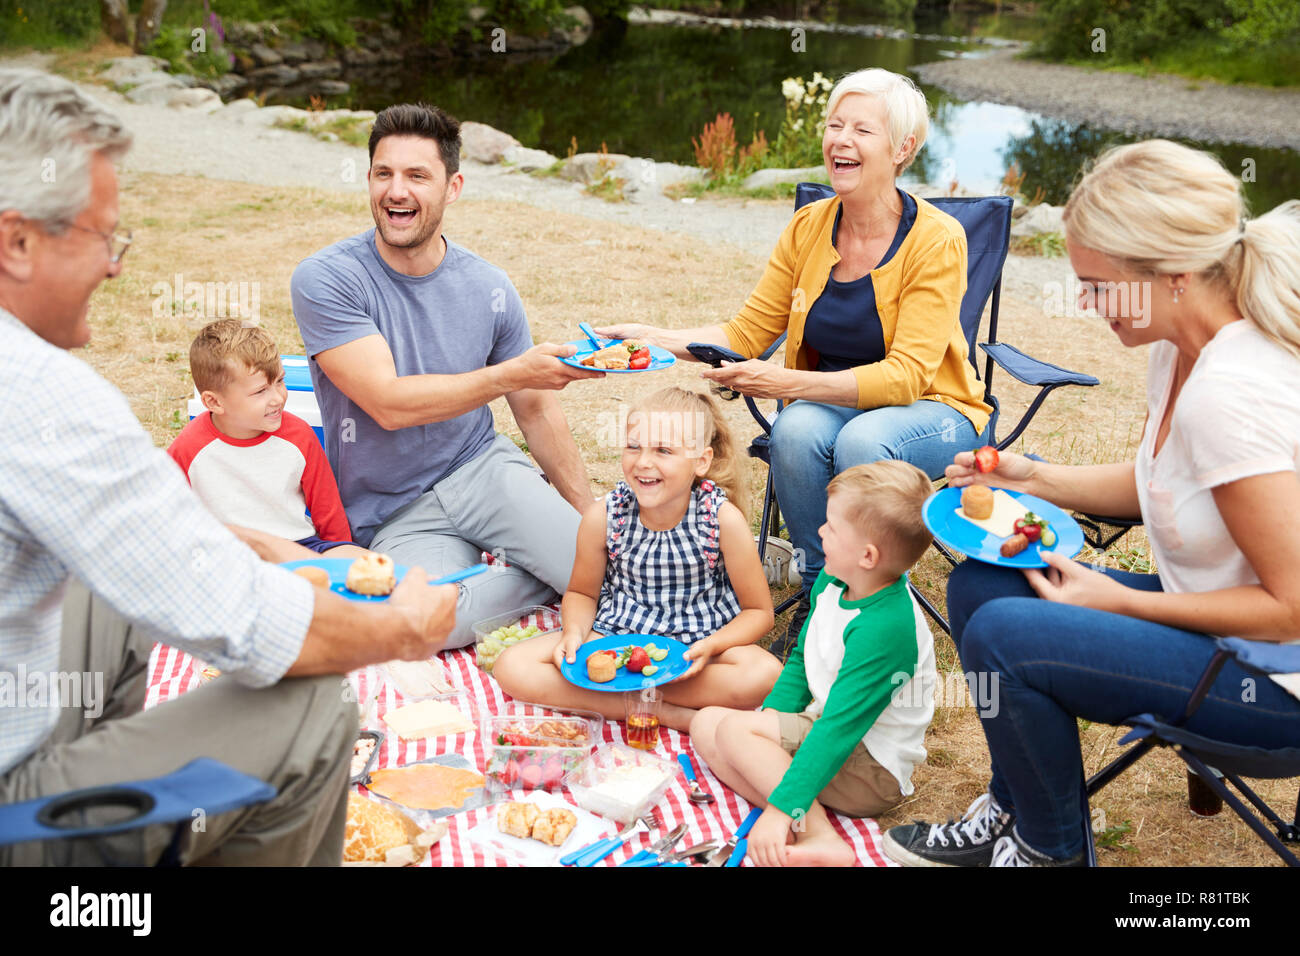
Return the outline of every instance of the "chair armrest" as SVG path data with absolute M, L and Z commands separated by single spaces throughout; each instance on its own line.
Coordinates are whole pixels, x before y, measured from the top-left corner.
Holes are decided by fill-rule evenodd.
M 1093 376 L 1076 372 L 1033 358 L 1007 343 L 980 343 L 979 347 L 983 350 L 1006 372 L 1024 384 L 1032 386 L 1063 385 L 1096 386 L 1100 381 Z
M 1279 674 L 1300 673 L 1300 644 L 1282 644 L 1252 640 L 1237 637 L 1217 638 L 1215 643 L 1221 648 L 1229 652 L 1243 667 L 1261 674 Z

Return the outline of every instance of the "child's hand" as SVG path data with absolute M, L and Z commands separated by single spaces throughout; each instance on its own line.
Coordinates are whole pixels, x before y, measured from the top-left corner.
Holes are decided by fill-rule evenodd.
M 557 668 L 561 667 L 562 662 L 574 663 L 576 652 L 582 645 L 583 639 L 581 634 L 564 632 L 561 639 L 555 646 L 552 659 Z
M 770 804 L 764 811 L 749 833 L 747 855 L 759 865 L 765 867 L 786 865 L 786 849 L 792 818 Z
M 683 655 L 683 659 L 692 662 L 690 668 L 672 682 L 688 680 L 700 673 L 711 660 L 714 655 L 703 640 L 687 648 Z

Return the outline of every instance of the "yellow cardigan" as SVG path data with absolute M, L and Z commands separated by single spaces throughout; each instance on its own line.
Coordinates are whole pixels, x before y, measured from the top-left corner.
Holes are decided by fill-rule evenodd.
M 871 272 L 886 350 L 884 360 L 853 368 L 858 387 L 857 408 L 908 405 L 924 398 L 941 402 L 961 412 L 981 433 L 993 409 L 982 400 L 983 388 L 968 360 L 968 348 L 960 323 L 959 308 L 966 286 L 966 237 L 960 223 L 924 200 L 916 197 L 918 217 L 891 261 Z M 787 331 L 785 367 L 806 370 L 816 368 L 819 354 L 804 343 L 804 326 L 808 310 L 824 290 L 832 268 L 841 258 L 830 240 L 841 199 L 834 197 L 808 204 L 796 211 L 777 244 L 762 279 L 738 314 L 724 325 L 732 349 L 749 357 L 756 357 Z

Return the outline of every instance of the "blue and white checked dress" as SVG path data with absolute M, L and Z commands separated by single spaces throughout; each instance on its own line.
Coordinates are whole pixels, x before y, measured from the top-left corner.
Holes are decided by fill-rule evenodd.
M 708 479 L 694 489 L 686 514 L 675 528 L 655 532 L 642 525 L 635 493 L 622 481 L 606 497 L 606 530 L 607 566 L 592 629 L 603 634 L 637 633 L 671 637 L 688 644 L 709 636 L 739 614 L 742 608 L 727 576 L 719 544 L 719 512 L 727 494 Z

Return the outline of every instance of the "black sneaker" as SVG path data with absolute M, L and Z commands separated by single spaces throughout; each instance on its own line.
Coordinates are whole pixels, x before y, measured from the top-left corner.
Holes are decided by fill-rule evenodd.
M 1010 832 L 1000 837 L 994 847 L 990 867 L 1081 867 L 1087 865 L 1083 852 L 1067 860 L 1060 860 L 1049 857 L 1030 847 L 1025 843 L 1013 825 Z
M 784 634 L 770 645 L 768 650 L 783 663 L 787 660 L 790 654 L 796 646 L 810 609 L 810 598 L 808 593 L 801 592 L 800 597 L 795 607 L 788 626 Z
M 920 822 L 889 828 L 882 841 L 883 850 L 889 858 L 905 866 L 925 867 L 944 866 L 986 867 L 991 864 L 996 842 L 1012 829 L 1015 818 L 1009 813 L 1003 812 L 990 793 L 985 792 L 972 803 L 961 820 L 939 825 Z

